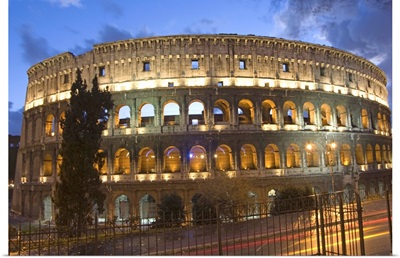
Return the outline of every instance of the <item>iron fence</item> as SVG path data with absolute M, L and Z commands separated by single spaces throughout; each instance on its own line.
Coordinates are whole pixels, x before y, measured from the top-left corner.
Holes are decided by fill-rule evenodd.
M 220 206 L 213 210 L 198 212 L 196 219 L 171 221 L 157 219 L 155 223 L 142 223 L 151 220 L 140 218 L 133 218 L 123 221 L 107 221 L 99 224 L 96 219 L 94 224 L 81 232 L 72 232 L 68 229 L 60 229 L 49 223 L 30 224 L 25 227 L 21 225 L 17 228 L 9 228 L 9 255 L 171 255 L 365 255 L 363 232 L 361 203 L 357 194 L 353 192 L 338 192 L 333 194 L 319 194 L 311 196 L 287 200 L 251 204 L 239 206 Z M 188 216 L 174 216 L 182 219 Z

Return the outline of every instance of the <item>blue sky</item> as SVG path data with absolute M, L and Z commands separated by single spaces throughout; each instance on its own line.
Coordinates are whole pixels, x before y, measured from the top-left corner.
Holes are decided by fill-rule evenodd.
M 237 0 L 204 0 L 198 1 L 176 0 L 9 0 L 8 6 L 2 6 L 8 16 L 8 102 L 9 134 L 20 135 L 22 123 L 22 114 L 27 84 L 27 70 L 34 64 L 52 56 L 68 51 L 78 55 L 91 50 L 94 44 L 131 38 L 183 34 L 224 33 L 251 34 L 297 40 L 330 46 L 348 51 L 366 58 L 384 70 L 388 77 L 388 90 L 392 93 L 392 1 L 388 0 Z

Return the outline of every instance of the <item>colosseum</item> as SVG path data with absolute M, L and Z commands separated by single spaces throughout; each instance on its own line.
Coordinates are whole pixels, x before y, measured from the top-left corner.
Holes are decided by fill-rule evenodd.
M 186 210 L 190 210 L 197 185 L 224 175 L 256 181 L 252 195 L 258 201 L 269 200 L 280 188 L 290 184 L 310 185 L 316 192 L 348 191 L 353 188 L 364 198 L 380 195 L 392 184 L 392 156 L 391 113 L 388 103 L 387 79 L 385 73 L 370 61 L 345 51 L 326 46 L 269 37 L 250 35 L 222 34 L 206 35 L 178 35 L 131 39 L 94 45 L 90 51 L 76 56 L 68 51 L 33 65 L 27 72 L 28 81 L 20 146 L 18 156 L 12 210 L 26 217 L 53 221 L 55 212 L 52 197 L 62 158 L 59 154 L 62 138 L 59 122 L 68 107 L 71 86 L 76 76 L 76 69 L 81 69 L 83 78 L 88 82 L 98 75 L 101 88 L 109 88 L 115 103 L 107 127 L 103 132 L 100 152 L 105 152 L 107 157 L 100 173 L 106 198 L 104 218 L 115 216 L 122 219 L 132 216 L 150 216 L 163 193 L 173 191 L 183 199 Z

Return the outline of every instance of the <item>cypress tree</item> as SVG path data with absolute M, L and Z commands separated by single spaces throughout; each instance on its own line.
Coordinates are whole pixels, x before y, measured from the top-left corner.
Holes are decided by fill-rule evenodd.
M 99 157 L 98 152 L 100 147 L 102 131 L 106 128 L 110 110 L 113 108 L 113 102 L 111 98 L 111 93 L 107 90 L 100 90 L 98 83 L 97 77 L 93 78 L 91 91 L 88 90 L 86 82 L 82 80 L 81 71 L 77 69 L 75 82 L 71 85 L 71 96 L 68 110 L 66 112 L 65 119 L 61 121 L 62 135 L 63 138 L 61 148 L 62 163 L 60 167 L 60 180 L 56 184 L 53 200 L 56 208 L 56 216 L 55 220 L 58 227 L 66 227 L 71 229 L 71 234 L 75 234 L 80 235 L 90 222 L 93 217 L 94 212 L 102 213 L 104 209 L 105 194 L 101 190 L 102 181 L 99 176 L 99 171 L 104 161 Z

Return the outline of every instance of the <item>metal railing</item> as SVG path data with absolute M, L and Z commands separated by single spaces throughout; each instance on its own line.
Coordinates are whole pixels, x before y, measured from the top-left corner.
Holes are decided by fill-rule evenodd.
M 257 203 L 239 206 L 220 206 L 213 210 L 209 210 L 196 213 L 197 219 L 167 221 L 158 219 L 155 223 L 146 224 L 144 218 L 133 218 L 123 221 L 108 221 L 100 223 L 95 220 L 95 224 L 80 232 L 73 232 L 68 229 L 60 229 L 49 223 L 32 223 L 25 226 L 21 224 L 16 228 L 9 228 L 9 255 L 72 255 L 76 254 L 111 255 L 292 255 L 365 255 L 363 232 L 361 203 L 357 194 L 353 192 L 347 193 L 337 192 L 333 194 L 321 194 L 288 200 Z M 185 218 L 185 216 L 174 216 L 180 218 Z

